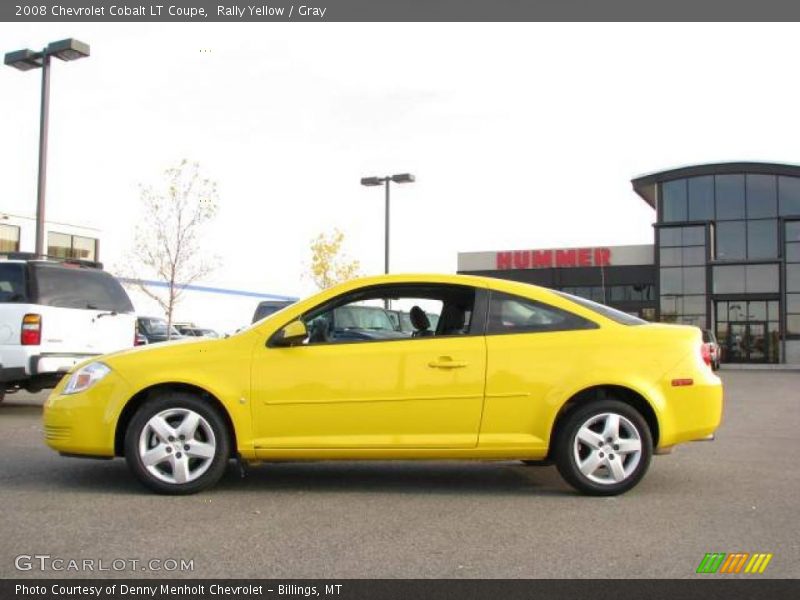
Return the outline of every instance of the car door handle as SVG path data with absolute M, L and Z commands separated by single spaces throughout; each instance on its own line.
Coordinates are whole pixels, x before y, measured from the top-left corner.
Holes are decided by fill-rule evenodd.
M 451 357 L 443 356 L 436 360 L 432 361 L 428 363 L 429 367 L 434 368 L 446 369 L 463 368 L 468 366 L 468 362 L 464 361 L 457 361 L 452 359 Z

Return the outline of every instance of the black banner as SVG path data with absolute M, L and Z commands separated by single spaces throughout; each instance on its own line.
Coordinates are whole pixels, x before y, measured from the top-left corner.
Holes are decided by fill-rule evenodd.
M 4 600 L 184 600 L 217 599 L 252 600 L 271 599 L 300 600 L 308 598 L 324 598 L 328 600 L 396 600 L 402 599 L 449 600 L 530 600 L 534 599 L 565 600 L 608 598 L 615 600 L 667 600 L 794 599 L 800 596 L 800 580 L 752 579 L 753 574 L 744 579 L 711 576 L 703 579 L 681 580 L 346 580 L 42 580 L 0 580 L 0 597 Z
M 792 21 L 800 19 L 800 4 L 794 0 L 314 0 L 307 4 L 291 1 L 245 0 L 4 0 L 0 4 L 0 21 L 33 22 L 79 21 L 84 22 L 160 22 L 171 21 L 194 22 L 363 22 L 391 22 L 418 21 L 422 22 L 561 21 Z

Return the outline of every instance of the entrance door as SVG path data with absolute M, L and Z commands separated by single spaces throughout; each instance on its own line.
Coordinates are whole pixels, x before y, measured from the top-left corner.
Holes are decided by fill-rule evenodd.
M 726 331 L 720 342 L 724 346 L 726 354 L 726 362 L 766 362 L 768 355 L 767 351 L 768 347 L 767 326 L 766 322 L 728 322 Z
M 747 322 L 748 361 L 753 362 L 766 362 L 767 358 L 767 345 L 768 343 L 766 323 L 760 322 Z

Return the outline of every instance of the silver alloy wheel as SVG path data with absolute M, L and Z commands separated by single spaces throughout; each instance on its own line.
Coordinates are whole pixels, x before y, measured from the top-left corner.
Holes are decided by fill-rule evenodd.
M 205 473 L 211 465 L 216 454 L 216 440 L 212 428 L 207 420 L 198 413 L 186 408 L 175 408 L 162 411 L 150 418 L 140 434 L 138 451 L 142 463 L 149 473 L 161 481 L 172 484 L 182 484 L 194 481 Z
M 580 427 L 574 441 L 573 451 L 576 464 L 581 473 L 592 482 L 604 485 L 620 484 L 634 473 L 642 457 L 642 442 L 639 431 L 632 422 L 620 414 L 608 412 L 592 416 Z

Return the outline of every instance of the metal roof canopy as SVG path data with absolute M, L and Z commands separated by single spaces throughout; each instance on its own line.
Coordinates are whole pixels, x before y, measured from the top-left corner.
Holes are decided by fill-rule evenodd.
M 651 207 L 656 208 L 656 185 L 663 182 L 677 179 L 708 175 L 733 174 L 759 174 L 780 175 L 796 177 L 800 177 L 800 165 L 777 163 L 739 161 L 735 162 L 712 163 L 679 167 L 640 176 L 630 180 L 634 191 L 648 203 Z

